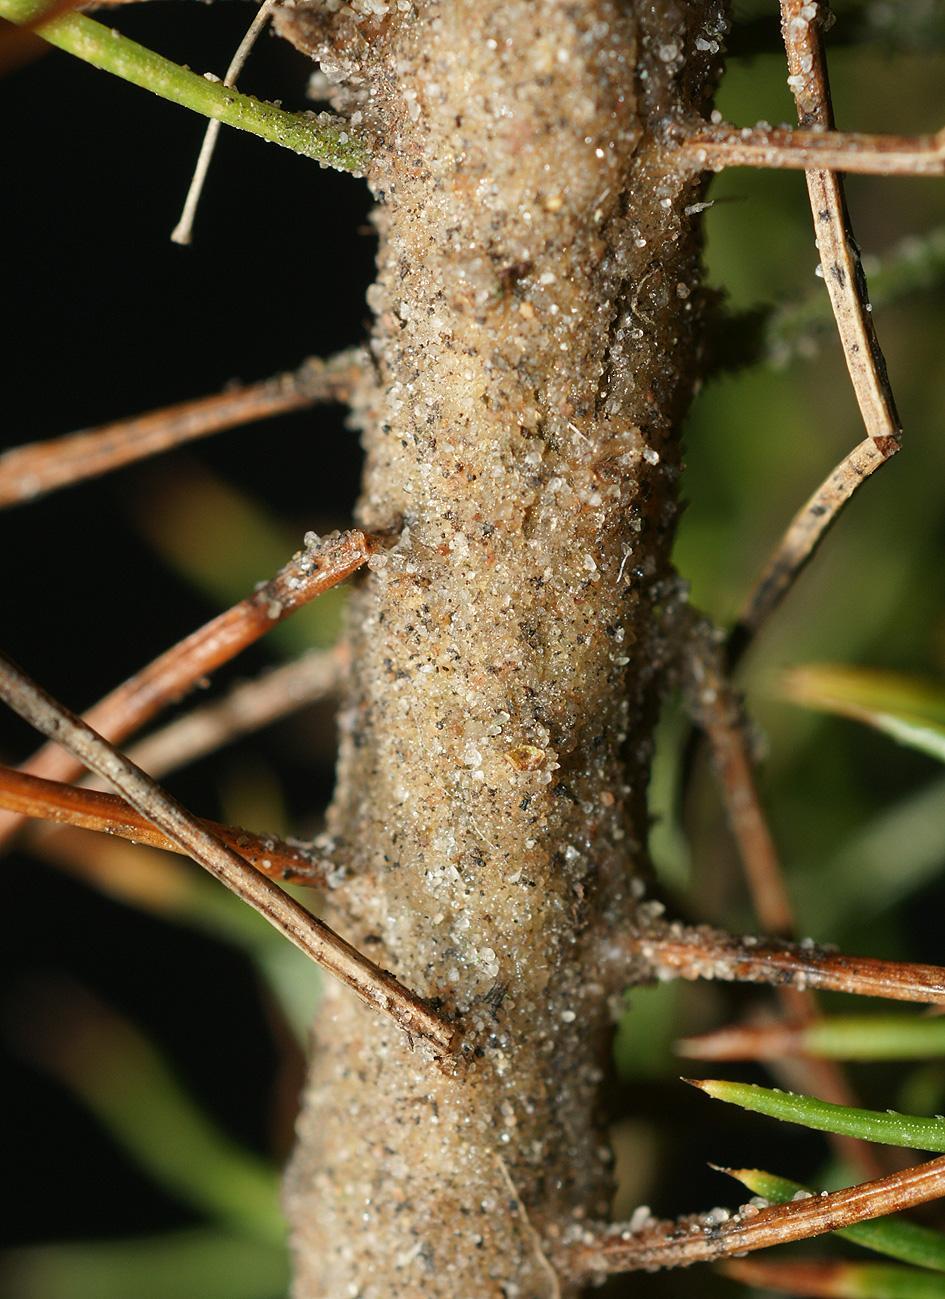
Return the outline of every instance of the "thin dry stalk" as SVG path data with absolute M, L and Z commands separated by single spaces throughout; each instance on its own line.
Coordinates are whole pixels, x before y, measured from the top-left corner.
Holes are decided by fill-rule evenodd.
M 713 1061 L 773 1061 L 795 1056 L 803 1052 L 805 1026 L 784 1022 L 768 1022 L 731 1025 L 703 1034 L 678 1040 L 675 1047 L 676 1053 L 686 1058 Z
M 728 641 L 728 664 L 733 667 L 768 616 L 772 613 L 814 553 L 825 534 L 859 486 L 899 450 L 899 418 L 870 309 L 867 286 L 844 195 L 842 178 L 824 165 L 807 170 L 806 178 L 820 263 L 852 385 L 868 436 L 840 463 L 795 516 L 750 593 Z M 833 135 L 834 119 L 819 15 L 811 20 L 806 0 L 781 0 L 782 28 L 800 126 Z
M 700 635 L 698 629 L 691 643 L 685 676 L 686 691 L 692 715 L 708 740 L 718 785 L 758 919 L 763 929 L 773 934 L 786 935 L 793 933 L 795 922 L 776 847 L 759 799 L 741 704 L 725 675 L 721 662 L 721 652 L 710 632 Z
M 195 709 L 154 732 L 128 749 L 128 757 L 157 779 L 178 770 L 220 749 L 244 735 L 254 732 L 303 708 L 329 697 L 337 688 L 348 657 L 347 646 L 340 646 L 328 651 L 314 650 L 291 662 L 268 670 L 256 678 L 236 685 L 220 699 Z M 91 786 L 92 778 L 81 782 Z
M 54 490 L 86 480 L 211 434 L 319 403 L 347 402 L 363 366 L 363 354 L 353 349 L 328 360 L 308 359 L 298 368 L 263 381 L 193 401 L 184 402 L 139 416 L 57 438 L 13 448 L 0 456 L 0 508 L 31 501 Z
M 101 700 L 83 716 L 90 726 L 115 743 L 136 731 L 169 704 L 183 697 L 195 684 L 264 635 L 279 622 L 359 569 L 379 545 L 378 540 L 357 530 L 310 543 L 253 594 L 176 644 Z M 46 745 L 21 767 L 24 772 L 62 781 L 73 781 L 82 771 L 82 763 L 53 745 Z M 0 845 L 8 841 L 23 820 L 11 814 L 0 815 Z
M 181 217 L 171 236 L 172 241 L 181 245 L 189 245 L 192 238 L 192 227 L 222 124 L 217 119 L 211 119 L 207 125 L 192 179 L 186 197 Z M 223 80 L 224 85 L 233 87 L 260 34 L 270 18 L 276 0 L 263 0 L 229 65 Z
M 693 716 L 701 725 L 710 745 L 716 777 L 756 913 L 764 931 L 783 937 L 791 936 L 797 929 L 777 850 L 759 798 L 741 703 L 727 679 L 722 663 L 722 653 L 710 629 L 696 627 L 690 640 L 688 664 L 684 677 Z M 833 1061 L 801 1056 L 789 1066 L 800 1087 L 842 1105 L 853 1105 L 856 1100 L 842 1067 Z M 778 987 L 777 995 L 789 1019 L 807 1024 L 818 1018 L 819 1011 L 813 993 L 797 984 Z M 866 1176 L 875 1176 L 882 1170 L 870 1146 L 841 1135 L 830 1138 L 841 1154 L 854 1162 Z
M 202 825 L 196 818 L 87 724 L 48 695 L 11 662 L 0 655 L 0 697 L 25 720 L 56 743 L 68 749 L 79 762 L 108 780 L 138 812 L 189 856 L 254 909 L 304 953 L 351 988 L 370 1007 L 391 1019 L 412 1038 L 421 1040 L 440 1064 L 454 1054 L 456 1030 L 392 975 L 377 966 L 265 877 Z
M 737 665 L 762 625 L 781 602 L 813 555 L 828 530 L 860 485 L 900 449 L 896 437 L 867 437 L 846 456 L 795 515 L 752 588 L 732 630 L 727 644 L 727 660 L 731 669 Z
M 842 992 L 856 995 L 945 1006 L 945 967 L 844 955 L 807 944 L 796 944 L 749 937 L 739 938 L 707 926 L 689 927 L 673 923 L 662 923 L 628 936 L 614 953 L 615 960 L 639 963 L 641 983 L 648 978 L 662 981 L 675 978 L 715 980 Z
M 30 776 L 0 765 L 0 807 L 26 817 L 46 820 L 73 827 L 97 831 L 177 853 L 184 851 L 123 799 L 114 795 Z M 201 818 L 199 824 L 242 857 L 261 873 L 275 879 L 322 889 L 329 886 L 324 865 L 304 851 L 270 835 L 261 835 Z
M 842 1190 L 763 1209 L 748 1204 L 720 1222 L 718 1211 L 667 1221 L 650 1220 L 638 1230 L 617 1227 L 585 1232 L 571 1248 L 564 1260 L 568 1273 L 581 1278 L 638 1270 L 653 1270 L 721 1259 L 813 1237 L 918 1205 L 945 1195 L 945 1155 L 884 1177 Z
M 724 123 L 717 125 L 702 124 L 688 133 L 679 146 L 679 151 L 698 171 L 717 171 L 740 166 L 767 169 L 808 170 L 826 168 L 852 173 L 891 176 L 945 176 L 945 130 L 929 135 L 882 135 L 863 133 L 764 127 L 742 128 Z
M 821 264 L 849 373 L 868 436 L 837 466 L 792 521 L 756 583 L 729 637 L 724 660 L 720 660 L 703 718 L 723 796 L 762 927 L 774 935 L 794 933 L 792 913 L 777 854 L 757 794 L 744 727 L 727 678 L 759 628 L 793 584 L 833 522 L 860 484 L 899 449 L 899 420 L 868 303 L 866 284 L 844 197 L 842 180 L 823 165 L 807 171 L 807 184 Z M 833 134 L 834 122 L 827 69 L 818 15 L 802 0 L 781 0 L 782 27 L 789 72 L 801 127 Z M 849 1105 L 853 1099 L 843 1070 L 833 1062 L 811 1059 L 801 1062 L 801 1071 L 815 1091 Z M 780 998 L 790 1017 L 809 1023 L 819 1012 L 808 990 L 781 988 Z M 869 1171 L 875 1170 L 875 1162 L 867 1147 L 841 1139 L 843 1148 Z
M 896 437 L 900 430 L 899 417 L 872 319 L 859 251 L 854 240 L 841 177 L 834 171 L 819 168 L 806 171 L 806 179 L 822 270 L 849 372 L 867 433 L 874 438 Z M 793 90 L 800 126 L 821 131 L 833 130 L 834 120 L 820 16 L 809 18 L 809 0 L 781 0 L 782 28 L 789 69 L 789 84 Z

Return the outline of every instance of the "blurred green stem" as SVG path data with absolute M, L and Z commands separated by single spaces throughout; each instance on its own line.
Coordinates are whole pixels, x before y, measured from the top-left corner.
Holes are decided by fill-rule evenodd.
M 289 1280 L 284 1250 L 207 1228 L 158 1236 L 104 1241 L 81 1241 L 37 1246 L 9 1253 L 0 1266 L 0 1287 L 3 1293 L 25 1299 L 165 1299 L 255 1299 L 284 1294 Z
M 285 1231 L 278 1200 L 278 1175 L 274 1166 L 238 1146 L 209 1119 L 188 1096 L 158 1052 L 136 1029 L 110 1010 L 73 989 L 52 990 L 57 1017 L 55 1030 L 49 1021 L 52 1007 L 37 1003 L 26 1054 L 58 1076 L 85 1103 L 121 1147 L 157 1182 L 191 1206 L 243 1235 L 276 1247 L 283 1243 Z

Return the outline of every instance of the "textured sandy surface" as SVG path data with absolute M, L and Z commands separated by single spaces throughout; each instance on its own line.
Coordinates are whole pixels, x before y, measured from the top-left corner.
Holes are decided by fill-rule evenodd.
M 343 719 L 338 793 L 330 817 L 334 856 L 351 874 L 328 918 L 354 943 L 463 1023 L 471 1051 L 462 1075 L 446 1078 L 346 993 L 330 988 L 317 1023 L 315 1056 L 287 1192 L 297 1260 L 296 1299 L 530 1299 L 570 1292 L 548 1261 L 573 1223 L 608 1214 L 609 1157 L 595 1104 L 609 1055 L 609 993 L 598 974 L 607 936 L 632 916 L 645 832 L 644 796 L 655 676 L 661 659 L 655 608 L 670 595 L 666 553 L 675 519 L 679 421 L 696 383 L 699 298 L 695 188 L 676 174 L 655 134 L 666 117 L 699 110 L 720 48 L 716 7 L 702 3 L 494 0 L 300 7 L 282 16 L 282 32 L 312 52 L 339 87 L 335 102 L 379 142 L 370 182 L 381 201 L 379 279 L 371 291 L 377 377 L 358 405 L 367 457 L 359 524 L 401 533 L 395 548 L 374 560 L 352 608 L 353 672 Z

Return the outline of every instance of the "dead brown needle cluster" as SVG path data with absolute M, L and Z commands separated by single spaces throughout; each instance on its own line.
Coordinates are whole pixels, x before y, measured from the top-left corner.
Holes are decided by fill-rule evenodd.
M 253 867 L 80 718 L 76 717 L 29 679 L 15 664 L 0 656 L 0 698 L 51 741 L 66 748 L 75 759 L 110 782 L 130 805 L 174 844 L 260 914 L 301 951 L 352 989 L 363 1002 L 395 1022 L 400 1028 L 426 1046 L 438 1064 L 450 1061 L 456 1049 L 456 1030 L 388 972 L 380 969 Z
M 256 641 L 299 608 L 356 572 L 376 549 L 379 541 L 358 530 L 322 539 L 309 533 L 304 547 L 268 582 L 262 584 L 254 593 L 170 648 L 92 707 L 84 716 L 89 725 L 112 741 L 118 742 L 136 731 L 168 705 L 182 698 L 201 680 Z M 51 744 L 38 751 L 21 769 L 30 774 L 66 781 L 76 779 L 83 767 L 75 757 Z M 0 844 L 7 842 L 23 820 L 9 813 L 0 817 Z

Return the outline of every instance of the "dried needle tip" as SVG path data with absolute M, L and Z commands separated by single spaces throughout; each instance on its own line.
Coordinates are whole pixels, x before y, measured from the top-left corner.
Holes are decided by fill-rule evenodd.
M 49 492 L 93 478 L 214 433 L 319 403 L 348 402 L 364 367 L 364 355 L 355 348 L 324 360 L 309 358 L 293 371 L 207 397 L 190 400 L 86 430 L 11 448 L 0 455 L 0 509 L 36 500 Z

